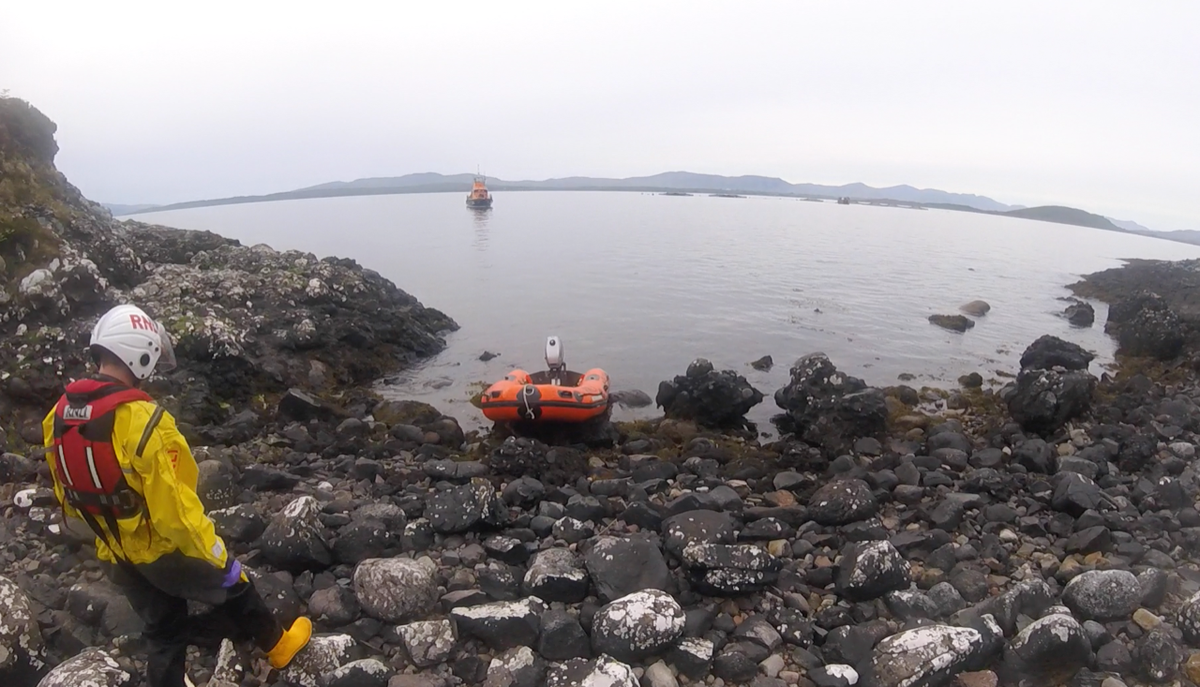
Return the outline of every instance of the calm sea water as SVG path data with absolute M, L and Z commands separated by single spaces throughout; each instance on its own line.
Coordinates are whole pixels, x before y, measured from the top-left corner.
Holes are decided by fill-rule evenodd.
M 618 192 L 516 192 L 499 194 L 493 209 L 481 213 L 464 207 L 464 194 L 446 193 L 316 199 L 213 207 L 144 214 L 136 219 L 183 228 L 211 230 L 245 243 L 349 257 L 383 274 L 427 305 L 443 310 L 461 325 L 443 354 L 381 385 L 389 396 L 426 400 L 471 428 L 486 422 L 468 400 L 480 382 L 495 381 L 513 367 L 542 370 L 545 336 L 561 336 L 570 369 L 605 368 L 617 389 L 641 389 L 653 396 L 660 381 L 682 373 L 696 356 L 742 373 L 768 397 L 751 415 L 763 430 L 776 410 L 770 395 L 788 381 L 788 367 L 798 356 L 825 351 L 840 369 L 877 385 L 895 384 L 900 373 L 916 374 L 915 385 L 949 386 L 967 372 L 1015 371 L 1023 348 L 1046 332 L 1078 343 L 1099 354 L 1094 373 L 1111 361 L 1114 345 L 1102 332 L 1107 308 L 1096 301 L 1097 326 L 1074 329 L 1061 316 L 1068 285 L 1087 273 L 1120 265 L 1120 258 L 1200 258 L 1200 247 L 1086 228 L 960 212 L 833 204 L 780 198 L 680 197 Z M 929 325 L 928 315 L 951 312 L 974 298 L 988 301 L 993 309 L 964 335 Z M 777 365 L 769 372 L 754 371 L 747 363 L 769 353 Z M 655 409 L 616 411 L 616 418 L 656 415 Z M 502 354 L 486 364 L 477 359 L 486 350 Z

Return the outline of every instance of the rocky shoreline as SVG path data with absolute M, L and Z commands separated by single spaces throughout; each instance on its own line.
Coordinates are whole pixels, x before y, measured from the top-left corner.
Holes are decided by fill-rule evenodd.
M 140 619 L 102 575 L 87 535 L 63 526 L 52 502 L 33 427 L 64 379 L 83 370 L 78 351 L 88 318 L 124 296 L 144 301 L 180 338 L 181 369 L 152 388 L 182 420 L 201 465 L 200 495 L 222 535 L 279 614 L 312 616 L 320 634 L 292 667 L 280 673 L 228 643 L 192 652 L 191 675 L 197 685 L 340 687 L 783 685 L 911 687 L 1069 684 L 1107 687 L 1200 683 L 1200 477 L 1195 456 L 1200 424 L 1195 264 L 1138 263 L 1087 278 L 1075 290 L 1113 303 L 1107 325 L 1123 348 L 1116 375 L 1091 376 L 1091 353 L 1049 336 L 1032 343 L 1004 389 L 872 388 L 817 352 L 795 361 L 789 384 L 770 394 L 701 360 L 657 390 L 664 418 L 632 423 L 599 423 L 584 435 L 523 436 L 523 431 L 464 433 L 456 420 L 416 401 L 380 401 L 364 385 L 406 360 L 435 352 L 453 321 L 352 262 L 240 245 L 215 235 L 113 221 L 76 196 L 52 167 L 52 125 L 13 136 L 14 120 L 0 108 L 0 155 L 21 158 L 52 203 L 22 205 L 14 215 L 35 219 L 59 253 L 50 257 L 22 243 L 23 263 L 6 256 L 6 298 L 0 302 L 0 416 L 13 419 L 0 436 L 0 685 L 141 685 Z M 780 438 L 766 442 L 742 421 L 749 407 L 774 401 Z

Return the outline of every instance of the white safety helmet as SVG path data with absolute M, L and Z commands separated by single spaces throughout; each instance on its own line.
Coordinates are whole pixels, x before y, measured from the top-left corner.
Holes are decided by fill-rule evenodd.
M 133 305 L 118 305 L 103 315 L 94 326 L 90 341 L 90 348 L 102 348 L 120 359 L 138 380 L 145 380 L 156 369 L 165 372 L 175 368 L 176 361 L 170 336 L 163 326 L 148 316 L 143 310 Z

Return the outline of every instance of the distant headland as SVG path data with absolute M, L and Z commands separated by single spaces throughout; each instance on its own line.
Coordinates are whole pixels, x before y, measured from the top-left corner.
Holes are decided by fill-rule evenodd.
M 794 184 L 778 178 L 752 175 L 728 176 L 673 171 L 649 176 L 624 178 L 569 177 L 552 179 L 511 181 L 490 178 L 487 185 L 494 191 L 540 191 L 549 190 L 654 192 L 674 195 L 699 194 L 784 196 L 816 200 L 841 200 L 850 202 L 965 211 L 1038 220 L 1148 236 L 1200 245 L 1200 231 L 1153 231 L 1134 222 L 1117 220 L 1070 207 L 1056 206 L 1029 207 L 1005 204 L 985 196 L 918 188 L 906 185 L 877 188 L 859 182 L 837 186 L 805 183 Z M 429 172 L 393 177 L 371 177 L 347 182 L 335 181 L 295 190 L 268 194 L 200 200 L 162 205 L 105 204 L 115 216 L 221 205 L 326 197 L 415 193 L 459 192 L 470 188 L 474 175 L 468 173 L 449 175 Z

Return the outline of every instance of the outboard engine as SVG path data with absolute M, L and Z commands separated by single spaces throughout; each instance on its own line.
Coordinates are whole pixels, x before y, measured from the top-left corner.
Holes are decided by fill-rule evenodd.
M 566 369 L 563 346 L 560 338 L 556 336 L 551 336 L 547 339 L 545 355 L 548 368 L 552 376 L 552 383 L 556 385 L 561 385 L 560 375 L 567 370 Z

